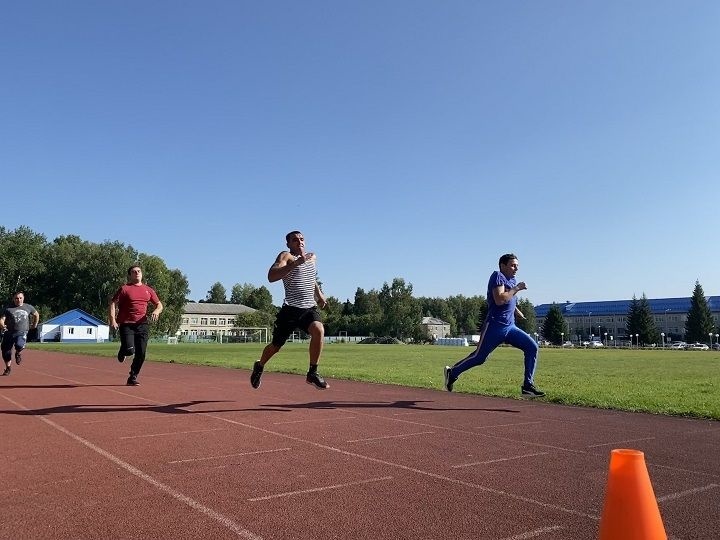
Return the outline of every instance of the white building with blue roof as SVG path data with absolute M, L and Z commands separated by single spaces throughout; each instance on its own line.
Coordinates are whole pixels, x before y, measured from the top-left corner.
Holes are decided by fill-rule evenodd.
M 608 344 L 612 340 L 630 340 L 627 330 L 627 318 L 632 300 L 607 301 L 571 302 L 552 304 L 542 304 L 535 306 L 538 328 L 542 328 L 544 320 L 553 304 L 558 306 L 568 327 L 568 339 L 573 340 L 596 338 Z M 687 317 L 691 304 L 691 297 L 684 298 L 671 298 L 647 299 L 657 330 L 662 333 L 666 342 L 683 339 Z M 706 297 L 716 328 L 720 325 L 720 295 Z
M 86 342 L 91 343 L 109 341 L 109 326 L 103 321 L 87 313 L 80 309 L 74 309 L 57 316 L 39 325 L 38 337 L 41 342 L 46 341 L 50 341 L 71 342 L 75 343 Z

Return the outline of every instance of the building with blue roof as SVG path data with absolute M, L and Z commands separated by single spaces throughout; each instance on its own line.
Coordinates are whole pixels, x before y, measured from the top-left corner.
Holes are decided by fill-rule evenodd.
M 74 309 L 52 318 L 45 322 L 39 325 L 38 337 L 41 342 L 46 341 L 55 341 L 79 343 L 80 342 L 103 342 L 109 340 L 109 326 L 103 321 L 87 313 L 80 309 Z
M 626 326 L 631 300 L 615 300 L 611 301 L 572 302 L 554 304 L 559 307 L 567 325 L 569 334 L 567 338 L 572 341 L 590 340 L 597 337 L 608 345 L 617 340 L 631 341 Z M 691 304 L 691 298 L 673 298 L 647 299 L 658 331 L 662 333 L 664 341 L 682 340 L 685 333 L 685 324 Z M 720 296 L 710 296 L 706 298 L 717 330 L 720 320 Z M 553 304 L 542 304 L 535 306 L 538 328 L 542 328 L 544 320 Z M 714 336 L 715 342 L 719 338 Z

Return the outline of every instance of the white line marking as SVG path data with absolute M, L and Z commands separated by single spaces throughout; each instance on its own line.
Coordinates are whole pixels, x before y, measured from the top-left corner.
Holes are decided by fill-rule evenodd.
M 600 516 L 577 511 L 512 493 L 469 482 L 389 461 L 344 450 L 320 443 L 259 427 L 209 413 L 201 413 L 212 418 L 242 427 L 320 448 L 346 456 L 384 465 L 438 480 L 444 481 L 452 484 L 464 486 L 531 504 L 560 511 L 569 514 L 599 521 Z
M 511 423 L 507 424 L 494 424 L 478 426 L 476 429 L 480 429 L 500 427 L 513 427 L 518 426 L 535 424 L 539 424 L 544 423 L 541 421 L 534 421 L 530 422 Z
M 680 498 L 720 487 L 720 485 L 716 484 L 709 484 L 709 485 L 687 490 L 671 494 L 656 498 L 658 502 L 664 502 Z
M 287 448 L 283 448 L 267 450 L 254 451 L 239 453 L 230 454 L 215 456 L 209 456 L 198 458 L 193 458 L 170 461 L 169 464 L 185 463 L 192 462 L 211 460 L 222 459 L 232 457 L 236 457 L 260 454 L 287 451 L 292 450 L 288 446 Z
M 115 418 L 96 420 L 88 421 L 84 421 L 83 424 L 111 423 L 112 422 L 126 422 L 139 420 L 144 419 L 158 419 L 167 420 L 164 415 L 155 413 L 157 414 L 152 415 L 142 416 L 129 418 L 126 414 L 121 418 Z M 120 412 L 126 413 L 129 411 L 117 411 Z
M 501 458 L 492 460 L 476 462 L 469 463 L 450 466 L 454 469 L 457 468 L 461 468 L 479 465 L 485 465 L 495 463 L 508 461 L 530 457 L 539 456 L 549 454 L 546 452 L 539 453 L 534 453 L 517 456 L 510 457 L 506 458 Z
M 222 428 L 212 428 L 210 429 L 198 430 L 182 431 L 161 433 L 147 434 L 128 436 L 119 437 L 120 440 L 132 439 L 145 438 L 165 436 L 169 436 L 185 434 L 198 433 L 202 433 L 216 431 L 226 431 Z
M 525 540 L 543 535 L 547 533 L 559 530 L 564 530 L 566 527 L 557 525 L 531 531 L 510 537 L 504 538 L 500 540 Z
M 387 476 L 383 477 L 373 478 L 370 479 L 347 483 L 308 489 L 282 493 L 246 499 L 251 502 L 261 501 L 291 496 L 295 495 L 311 493 L 352 486 L 366 484 L 380 481 L 391 480 L 393 476 Z
M 300 423 L 311 422 L 315 423 L 322 422 L 335 421 L 340 420 L 353 419 L 357 418 L 354 416 L 349 416 L 345 417 L 326 418 L 318 419 L 307 419 L 290 421 L 278 422 L 274 422 L 273 425 L 295 424 Z
M 630 439 L 597 444 L 593 445 L 588 445 L 587 448 L 595 448 L 607 446 L 616 445 L 634 442 L 646 441 L 651 440 L 655 440 L 655 437 L 645 437 L 647 438 Z
M 250 540 L 263 540 L 261 537 L 244 528 L 230 518 L 204 505 L 147 474 L 116 456 L 49 419 L 42 416 L 36 416 L 39 420 L 66 435 L 102 456 L 138 478 L 146 482 L 175 499 L 198 511 L 208 517 L 213 519 L 240 537 Z M 0 395 L 2 397 L 20 409 L 27 411 L 31 410 L 6 396 Z
M 393 435 L 359 439 L 346 441 L 346 443 L 351 443 L 372 441 L 388 439 L 406 438 L 412 436 L 429 434 L 433 434 L 436 432 L 428 431 L 423 432 L 411 433 L 407 434 Z

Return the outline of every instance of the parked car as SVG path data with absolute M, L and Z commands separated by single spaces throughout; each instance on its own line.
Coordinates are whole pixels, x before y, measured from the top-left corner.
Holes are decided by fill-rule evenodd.
M 605 345 L 600 341 L 590 341 L 588 347 L 591 348 L 601 348 Z
M 715 350 L 719 350 L 720 352 L 720 343 L 716 343 L 712 345 L 712 349 Z
M 699 343 L 694 343 L 687 346 L 688 351 L 689 350 L 709 350 L 709 346 L 707 344 Z
M 563 348 L 570 348 L 574 347 L 574 344 L 570 341 L 565 341 L 562 345 Z
M 669 349 L 683 350 L 687 347 L 687 343 L 683 342 L 675 342 L 671 344 L 670 343 Z

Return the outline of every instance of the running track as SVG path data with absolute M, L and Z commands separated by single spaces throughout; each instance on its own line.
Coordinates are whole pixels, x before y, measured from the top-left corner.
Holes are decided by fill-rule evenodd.
M 147 362 L 137 387 L 125 387 L 127 367 L 109 359 L 29 350 L 10 377 L 0 377 L 0 494 L 3 500 L 0 529 L 2 539 L 410 539 L 573 540 L 597 538 L 611 448 L 635 448 L 643 451 L 669 538 L 676 540 L 716 539 L 720 532 L 720 422 L 707 421 L 558 406 L 537 401 L 514 400 L 333 380 L 328 391 L 317 391 L 298 376 L 266 373 L 259 391 L 249 388 L 248 371 Z

